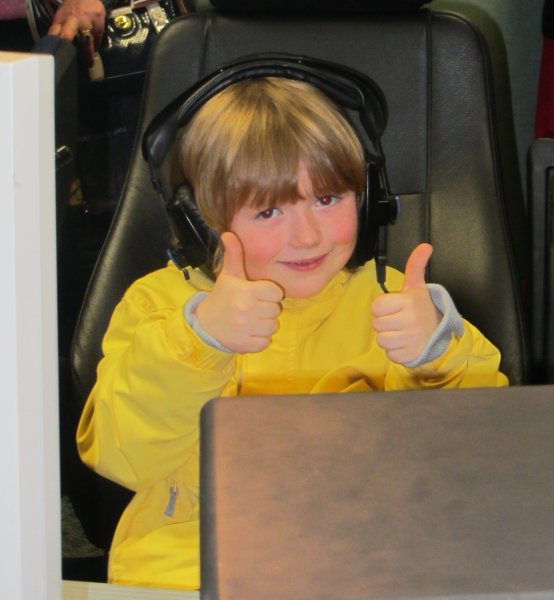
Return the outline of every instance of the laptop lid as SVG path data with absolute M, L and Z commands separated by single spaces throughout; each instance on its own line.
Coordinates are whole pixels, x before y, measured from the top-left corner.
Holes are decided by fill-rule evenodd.
M 201 418 L 201 545 L 202 597 L 214 600 L 416 598 L 451 595 L 521 594 L 554 589 L 554 396 L 552 386 L 494 389 L 418 391 L 387 393 L 216 399 L 205 406 Z

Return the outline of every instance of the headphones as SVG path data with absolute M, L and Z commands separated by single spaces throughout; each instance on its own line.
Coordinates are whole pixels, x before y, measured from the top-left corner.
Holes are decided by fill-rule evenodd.
M 167 254 L 188 278 L 187 267 L 199 267 L 213 279 L 212 260 L 220 237 L 202 218 L 196 205 L 191 187 L 186 182 L 173 190 L 168 172 L 167 158 L 177 138 L 178 130 L 187 125 L 200 108 L 220 91 L 237 82 L 260 77 L 280 77 L 303 81 L 319 89 L 338 105 L 357 112 L 363 129 L 374 149 L 374 153 L 370 153 L 363 137 L 359 136 L 366 153 L 366 183 L 362 198 L 358 202 L 358 232 L 356 245 L 348 266 L 358 267 L 375 257 L 377 270 L 377 280 L 386 292 L 385 280 L 387 226 L 395 222 L 398 212 L 398 197 L 390 194 L 381 142 L 381 138 L 387 122 L 387 108 L 384 96 L 377 84 L 366 75 L 341 65 L 309 57 L 283 54 L 260 54 L 246 57 L 225 65 L 201 80 L 166 106 L 151 122 L 146 129 L 142 141 L 142 153 L 149 166 L 154 187 L 162 196 L 176 242 Z

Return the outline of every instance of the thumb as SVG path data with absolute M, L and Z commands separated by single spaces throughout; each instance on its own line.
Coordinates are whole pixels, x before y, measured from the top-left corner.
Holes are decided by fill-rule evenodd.
M 240 240 L 236 234 L 232 232 L 226 232 L 221 235 L 221 239 L 224 249 L 223 263 L 221 273 L 243 279 L 247 279 L 244 266 L 244 258 L 242 245 Z
M 425 270 L 434 248 L 428 243 L 421 243 L 412 252 L 408 259 L 406 264 L 404 280 L 402 288 L 402 292 L 417 287 L 425 286 Z

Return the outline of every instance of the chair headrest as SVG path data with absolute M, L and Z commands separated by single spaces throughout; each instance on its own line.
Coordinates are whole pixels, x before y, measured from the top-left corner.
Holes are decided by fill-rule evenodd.
M 288 1 L 284 0 L 244 0 L 210 0 L 211 4 L 217 9 L 243 13 L 284 14 L 313 13 L 317 14 L 328 13 L 354 14 L 367 13 L 389 13 L 415 10 L 432 0 L 292 0 Z

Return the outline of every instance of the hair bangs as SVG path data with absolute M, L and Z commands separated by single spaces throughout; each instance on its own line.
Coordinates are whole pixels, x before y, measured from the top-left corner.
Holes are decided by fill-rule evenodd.
M 251 125 L 244 132 L 236 154 L 232 157 L 232 164 L 228 164 L 227 212 L 231 218 L 239 208 L 246 205 L 258 208 L 273 206 L 296 201 L 298 197 L 298 188 L 297 179 L 302 147 L 291 133 L 291 124 L 287 114 L 283 114 L 279 104 L 271 97 L 258 96 L 265 102 L 257 101 Z
M 354 191 L 358 197 L 364 191 L 365 182 L 365 170 L 362 163 L 345 160 L 343 156 L 331 161 L 328 160 L 329 156 L 324 156 L 318 157 L 313 154 L 308 158 L 304 159 L 303 163 L 309 175 L 312 187 L 312 191 L 315 197 L 319 197 L 329 194 L 339 194 L 349 190 Z

